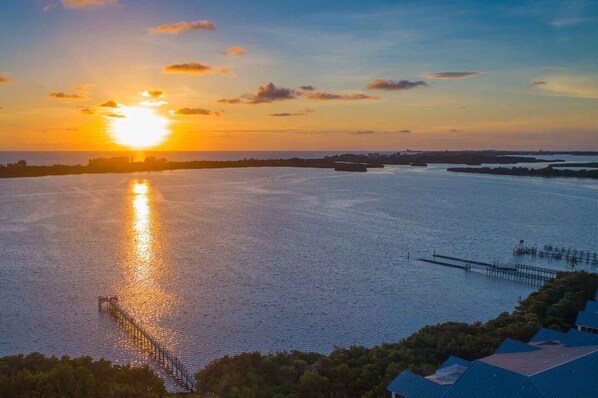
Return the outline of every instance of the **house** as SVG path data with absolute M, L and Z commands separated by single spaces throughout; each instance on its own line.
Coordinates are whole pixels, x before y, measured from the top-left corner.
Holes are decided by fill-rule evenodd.
M 564 397 L 591 398 L 598 397 L 598 333 L 598 301 L 590 301 L 577 318 L 577 329 L 571 329 L 566 333 L 544 328 L 540 329 L 528 343 L 507 339 L 498 348 L 493 355 L 470 362 L 463 359 L 451 356 L 439 367 L 433 375 L 423 377 L 408 371 L 402 371 L 387 387 L 393 398 L 463 398 L 474 397 L 497 398 L 560 398 Z

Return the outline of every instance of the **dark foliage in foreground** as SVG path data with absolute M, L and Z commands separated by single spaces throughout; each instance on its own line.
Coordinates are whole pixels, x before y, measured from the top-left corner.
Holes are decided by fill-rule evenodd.
M 98 398 L 153 398 L 164 397 L 166 393 L 163 382 L 148 366 L 137 367 L 112 365 L 110 361 L 104 360 L 93 361 L 91 357 L 68 358 L 47 357 L 37 352 L 26 356 L 20 355 L 0 358 L 0 397 L 21 398 L 52 398 L 57 397 Z
M 357 347 L 337 348 L 328 356 L 297 351 L 264 355 L 257 353 L 246 353 L 231 357 L 227 356 L 213 362 L 196 375 L 200 392 L 208 396 L 243 398 L 290 397 L 339 397 L 388 397 L 389 393 L 385 389 L 386 384 L 405 368 L 423 375 L 431 374 L 450 354 L 471 360 L 491 354 L 506 337 L 527 342 L 541 326 L 564 331 L 573 326 L 578 311 L 584 307 L 586 301 L 592 299 L 598 286 L 598 275 L 581 272 L 559 274 L 558 278 L 549 282 L 522 302 L 511 314 L 504 313 L 489 322 L 469 324 L 451 322 L 423 328 L 406 339 L 394 344 L 385 344 L 371 348 Z

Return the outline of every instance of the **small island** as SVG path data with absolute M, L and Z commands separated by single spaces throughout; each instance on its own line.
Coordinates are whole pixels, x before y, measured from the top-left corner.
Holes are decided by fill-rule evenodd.
M 572 163 L 562 163 L 550 164 L 549 167 L 572 168 L 598 168 L 598 162 L 577 163 L 570 162 Z
M 487 167 L 476 168 L 470 167 L 455 167 L 446 169 L 450 172 L 485 174 L 516 176 L 524 176 L 553 178 L 557 177 L 574 178 L 598 179 L 598 170 L 581 170 L 559 169 L 548 166 L 548 167 L 537 169 L 521 167 L 504 168 L 504 167 L 493 168 Z
M 367 168 L 366 164 L 360 163 L 344 163 L 340 162 L 342 163 L 336 163 L 334 170 L 337 171 L 360 172 L 366 172 Z

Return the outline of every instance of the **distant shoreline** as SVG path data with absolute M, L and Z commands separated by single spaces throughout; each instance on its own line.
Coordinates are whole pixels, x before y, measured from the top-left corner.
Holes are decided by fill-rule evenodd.
M 339 169 L 338 164 L 354 164 L 366 168 L 379 168 L 389 165 L 427 164 L 436 163 L 461 165 L 490 163 L 497 164 L 535 163 L 539 162 L 552 163 L 561 160 L 547 160 L 534 157 L 516 155 L 512 152 L 486 151 L 445 151 L 441 152 L 405 152 L 390 154 L 371 153 L 367 154 L 343 154 L 311 159 L 296 158 L 280 159 L 207 160 L 184 161 L 174 162 L 152 156 L 147 157 L 143 162 L 137 162 L 127 156 L 104 158 L 90 159 L 87 165 L 66 165 L 60 164 L 40 166 L 36 165 L 28 165 L 25 159 L 4 165 L 0 164 L 0 178 L 16 178 L 84 174 L 123 173 L 191 169 L 241 168 L 252 167 L 285 167 Z

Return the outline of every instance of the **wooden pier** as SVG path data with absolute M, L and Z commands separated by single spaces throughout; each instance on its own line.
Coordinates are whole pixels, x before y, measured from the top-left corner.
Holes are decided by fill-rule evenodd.
M 552 260 L 565 260 L 570 266 L 580 265 L 584 263 L 593 267 L 598 267 L 598 252 L 593 252 L 586 250 L 580 250 L 572 248 L 566 248 L 563 246 L 560 247 L 547 244 L 540 248 L 536 246 L 525 246 L 523 241 L 520 241 L 519 246 L 514 249 L 513 254 L 515 256 L 519 256 L 528 255 L 532 257 L 545 258 Z
M 556 277 L 557 271 L 551 269 L 526 265 L 517 264 L 514 271 L 512 268 L 496 267 L 487 267 L 486 274 L 490 276 L 522 283 L 537 285 L 542 285 L 547 281 Z
M 196 384 L 194 376 L 177 357 L 172 353 L 160 342 L 156 339 L 142 326 L 125 310 L 121 307 L 116 296 L 101 296 L 97 298 L 99 311 L 106 310 L 129 335 L 138 342 L 140 346 L 148 351 L 156 361 L 176 383 L 178 385 L 189 392 L 196 391 Z
M 557 271 L 552 269 L 519 264 L 513 265 L 500 265 L 496 263 L 489 263 L 443 255 L 434 253 L 432 259 L 419 258 L 418 260 L 428 263 L 469 271 L 473 269 L 484 270 L 486 275 L 499 278 L 527 284 L 538 285 L 542 285 L 547 281 L 556 277 Z M 444 260 L 450 260 L 451 262 L 435 260 L 438 258 Z

